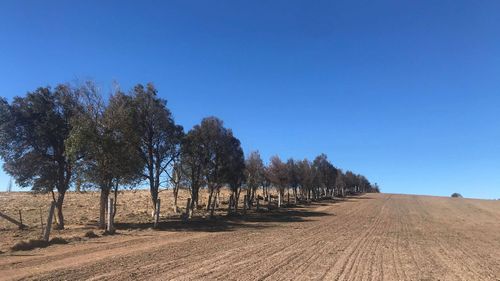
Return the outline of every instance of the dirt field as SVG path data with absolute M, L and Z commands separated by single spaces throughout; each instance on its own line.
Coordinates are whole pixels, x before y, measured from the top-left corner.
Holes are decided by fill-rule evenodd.
M 163 223 L 161 230 L 155 231 L 141 225 L 120 229 L 118 235 L 86 240 L 24 252 L 7 252 L 0 255 L 0 279 L 55 280 L 166 280 L 170 279 L 187 280 L 265 280 L 500 280 L 500 201 L 495 201 L 384 194 L 368 194 L 358 198 L 350 198 L 345 201 L 325 201 L 286 210 L 250 214 L 244 218 L 221 218 L 214 222 L 198 219 L 188 224 L 172 219 Z

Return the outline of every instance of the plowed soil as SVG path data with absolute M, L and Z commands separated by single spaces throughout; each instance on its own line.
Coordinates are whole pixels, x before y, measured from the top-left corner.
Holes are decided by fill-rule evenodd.
M 251 212 L 245 216 L 229 218 L 220 217 L 214 221 L 201 218 L 187 224 L 174 219 L 163 222 L 160 230 L 138 229 L 130 225 L 113 235 L 23 252 L 8 252 L 0 255 L 0 280 L 198 280 L 500 280 L 500 201 L 477 200 L 405 195 L 381 194 L 369 194 L 341 201 L 324 201 L 298 207 L 257 213 Z

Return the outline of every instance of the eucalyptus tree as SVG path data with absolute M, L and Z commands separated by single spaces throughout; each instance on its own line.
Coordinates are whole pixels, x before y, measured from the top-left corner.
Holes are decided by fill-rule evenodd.
M 4 170 L 15 179 L 16 183 L 21 187 L 31 187 L 33 191 L 52 192 L 57 209 L 58 229 L 64 229 L 63 204 L 66 192 L 71 186 L 75 159 L 68 156 L 66 144 L 72 128 L 72 120 L 80 109 L 79 99 L 73 88 L 68 85 L 59 85 L 55 88 L 43 87 L 27 93 L 25 97 L 15 97 L 10 105 L 4 98 L 0 103 L 0 155 L 4 162 Z M 54 193 L 54 189 L 58 191 L 56 200 Z
M 144 165 L 135 148 L 132 135 L 131 121 L 132 117 L 127 109 L 130 105 L 132 99 L 120 92 L 112 95 L 107 106 L 94 83 L 88 82 L 78 89 L 82 105 L 82 109 L 73 121 L 73 128 L 67 143 L 70 156 L 82 154 L 84 156 L 77 162 L 81 177 L 87 185 L 92 185 L 100 188 L 100 212 L 99 227 L 104 228 L 106 207 L 110 191 L 114 190 L 115 199 L 114 208 L 116 214 L 117 194 L 119 185 L 134 185 L 139 181 Z
M 247 189 L 247 195 L 249 202 L 254 202 L 256 192 L 259 186 L 262 186 L 265 179 L 265 167 L 260 155 L 259 151 L 252 151 L 248 156 L 245 162 L 246 163 L 245 168 L 245 173 Z
M 144 180 L 148 181 L 151 198 L 154 208 L 156 208 L 160 185 L 164 184 L 172 176 L 171 173 L 173 162 L 180 156 L 180 146 L 184 134 L 182 126 L 176 125 L 172 115 L 166 104 L 166 100 L 159 98 L 158 92 L 150 82 L 146 87 L 140 84 L 136 85 L 132 91 L 131 96 L 130 110 L 132 126 L 131 127 L 137 141 L 134 141 L 136 149 L 144 164 L 144 170 L 141 174 Z

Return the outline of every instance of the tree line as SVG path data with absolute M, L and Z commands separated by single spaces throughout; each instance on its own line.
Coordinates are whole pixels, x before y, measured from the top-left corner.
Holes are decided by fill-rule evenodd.
M 343 196 L 350 193 L 379 192 L 378 186 L 369 182 L 364 176 L 348 171 L 344 172 L 332 164 L 324 153 L 318 156 L 312 161 L 291 159 L 284 161 L 274 155 L 266 167 L 258 151 L 253 151 L 245 158 L 239 139 L 235 137 L 231 129 L 225 127 L 223 121 L 216 117 L 207 117 L 187 132 L 176 123 L 165 99 L 160 98 L 156 89 L 152 84 L 143 85 L 137 84 L 128 93 L 116 88 L 106 100 L 93 82 L 87 82 L 80 85 L 61 84 L 55 87 L 41 87 L 21 97 L 17 96 L 10 103 L 4 98 L 0 98 L 0 156 L 4 162 L 3 169 L 16 180 L 19 187 L 30 187 L 34 192 L 51 192 L 57 209 L 58 227 L 64 229 L 63 203 L 66 192 L 70 189 L 96 188 L 100 190 L 100 227 L 104 227 L 104 219 L 107 201 L 111 193 L 116 197 L 119 188 L 131 188 L 148 184 L 152 205 L 156 206 L 160 188 L 172 187 L 174 196 L 174 208 L 177 209 L 177 196 L 180 188 L 189 188 L 191 198 L 188 213 L 198 208 L 200 189 L 207 189 L 209 197 L 206 208 L 213 215 L 221 188 L 228 187 L 231 192 L 230 208 L 237 209 L 241 191 L 245 192 L 249 205 L 254 203 L 260 188 L 264 197 L 269 197 L 273 188 L 283 199 L 286 194 L 300 200 L 313 200 L 328 196 Z

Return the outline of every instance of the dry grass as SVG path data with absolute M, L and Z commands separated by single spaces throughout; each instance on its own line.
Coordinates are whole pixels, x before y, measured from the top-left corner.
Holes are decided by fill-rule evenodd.
M 52 194 L 36 194 L 29 192 L 13 192 L 9 193 L 0 193 L 0 211 L 16 219 L 19 219 L 19 210 L 22 214 L 23 223 L 27 225 L 27 229 L 21 230 L 15 225 L 5 220 L 0 218 L 0 250 L 7 250 L 20 243 L 17 247 L 29 247 L 21 244 L 29 241 L 36 241 L 41 238 L 43 231 L 42 225 L 46 224 L 48 210 L 52 200 Z M 63 210 L 65 218 L 66 230 L 53 230 L 51 235 L 69 239 L 77 236 L 89 238 L 86 233 L 98 230 L 97 226 L 99 217 L 99 206 L 100 192 L 68 192 L 66 195 Z M 152 205 L 149 190 L 134 190 L 132 191 L 120 191 L 118 196 L 117 211 L 115 218 L 115 224 L 130 225 L 148 224 L 153 222 L 152 215 Z M 180 190 L 178 200 L 178 213 L 173 213 L 173 193 L 169 190 L 162 190 L 159 195 L 162 203 L 161 210 L 161 219 L 176 218 L 184 211 L 189 194 L 187 190 Z M 206 217 L 207 215 L 203 208 L 208 200 L 208 193 L 204 189 L 200 195 L 200 208 L 196 210 L 194 215 L 200 217 Z M 223 204 L 227 204 L 228 191 L 224 190 L 222 194 Z

